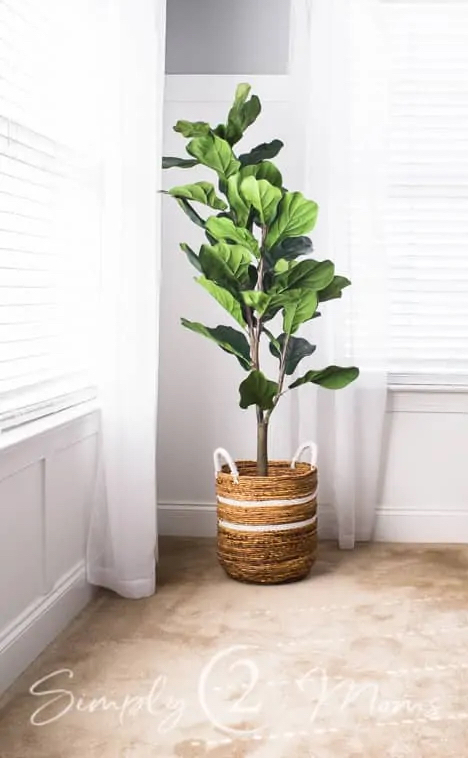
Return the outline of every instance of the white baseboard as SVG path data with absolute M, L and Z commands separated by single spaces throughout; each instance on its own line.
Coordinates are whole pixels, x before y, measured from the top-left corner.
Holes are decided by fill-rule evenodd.
M 463 544 L 468 544 L 468 511 L 418 510 L 414 509 L 398 510 L 381 507 L 377 512 L 374 536 L 375 541 L 389 542 Z M 216 537 L 216 508 L 214 504 L 201 503 L 197 505 L 177 502 L 158 505 L 158 519 L 159 531 L 161 535 L 201 537 Z M 337 539 L 336 517 L 332 507 L 319 507 L 318 527 L 320 539 Z
M 411 543 L 467 544 L 468 544 L 468 511 L 446 510 L 436 510 L 398 509 L 382 508 L 377 511 L 376 526 L 374 535 L 375 541 Z
M 6 628 L 0 632 L 0 696 L 27 667 L 55 638 L 90 601 L 94 593 L 94 588 L 87 583 L 84 562 L 80 562 L 60 580 L 51 593 L 39 599 L 32 604 Z
M 158 528 L 160 536 L 216 537 L 217 530 L 216 513 L 216 508 L 215 504 L 201 503 L 197 505 L 179 502 L 158 504 Z M 319 537 L 323 539 L 331 539 L 336 533 L 335 525 L 336 521 L 332 508 L 322 508 L 319 512 Z
M 217 532 L 216 511 L 216 506 L 212 504 L 201 503 L 196 505 L 179 502 L 175 503 L 158 504 L 158 531 L 160 535 L 166 536 L 215 537 Z

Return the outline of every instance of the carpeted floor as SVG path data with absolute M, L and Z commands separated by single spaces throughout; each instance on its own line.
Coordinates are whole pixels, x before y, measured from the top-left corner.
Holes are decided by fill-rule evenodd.
M 213 541 L 169 540 L 163 541 L 158 595 L 143 601 L 126 601 L 104 592 L 34 664 L 4 698 L 0 718 L 0 758 L 352 758 L 452 758 L 468 754 L 468 547 L 364 545 L 353 552 L 340 552 L 330 544 L 320 545 L 319 559 L 308 581 L 273 588 L 245 585 L 230 581 L 217 565 Z

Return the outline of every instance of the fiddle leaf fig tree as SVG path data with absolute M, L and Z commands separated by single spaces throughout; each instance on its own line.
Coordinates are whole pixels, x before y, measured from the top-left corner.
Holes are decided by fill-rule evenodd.
M 200 165 L 213 171 L 214 181 L 198 181 L 174 187 L 168 192 L 205 237 L 197 253 L 186 242 L 179 245 L 198 274 L 194 280 L 205 289 L 229 315 L 234 325 L 211 327 L 182 318 L 182 326 L 211 340 L 237 360 L 246 375 L 239 388 L 241 409 L 255 407 L 257 419 L 257 476 L 268 476 L 268 432 L 271 416 L 284 392 L 309 383 L 332 389 L 342 389 L 358 377 L 359 368 L 334 366 L 309 369 L 292 381 L 301 362 L 310 359 L 317 347 L 296 334 L 304 323 L 321 316 L 318 308 L 321 303 L 342 297 L 342 291 L 351 284 L 348 279 L 335 273 L 334 264 L 329 260 L 316 260 L 311 257 L 312 243 L 308 236 L 317 221 L 318 205 L 298 192 L 290 191 L 283 186 L 282 174 L 272 161 L 284 146 L 278 139 L 259 145 L 248 152 L 236 154 L 233 149 L 262 111 L 258 96 L 251 96 L 249 84 L 240 84 L 225 123 L 214 126 L 204 122 L 177 121 L 174 130 L 187 139 L 186 150 L 188 157 L 163 157 L 163 168 L 191 169 Z M 278 362 L 277 376 L 272 379 L 264 375 L 261 365 L 261 344 L 264 340 L 271 354 Z

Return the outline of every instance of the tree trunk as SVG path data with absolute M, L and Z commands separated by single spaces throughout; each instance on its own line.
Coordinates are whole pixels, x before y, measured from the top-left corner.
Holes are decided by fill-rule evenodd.
M 259 414 L 257 418 L 257 476 L 268 476 L 268 422 L 264 422 L 262 415 Z

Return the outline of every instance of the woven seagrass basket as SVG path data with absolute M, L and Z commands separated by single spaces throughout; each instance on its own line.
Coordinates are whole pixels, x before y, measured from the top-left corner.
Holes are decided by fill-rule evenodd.
M 286 461 L 273 461 L 269 463 L 269 477 L 256 477 L 256 463 L 252 461 L 239 461 L 234 463 L 228 453 L 220 447 L 215 453 L 216 486 L 218 523 L 218 559 L 228 575 L 237 580 L 265 584 L 273 584 L 298 580 L 306 577 L 315 561 L 317 546 L 317 485 L 316 446 L 311 442 L 300 447 L 292 462 Z M 311 463 L 297 463 L 298 459 L 306 448 L 310 448 L 312 455 Z M 220 462 L 221 456 L 229 462 L 221 467 Z

